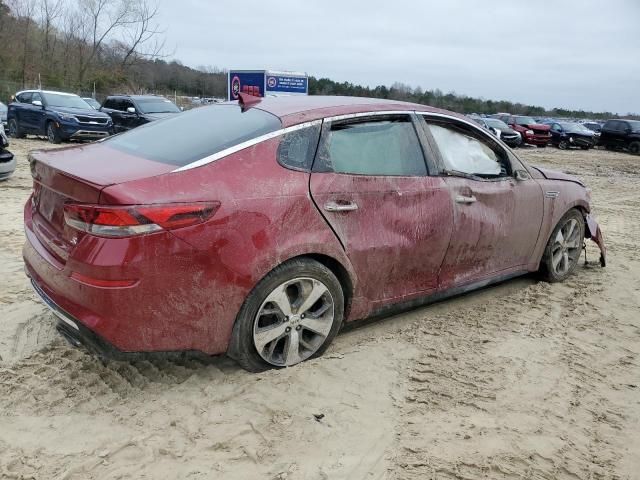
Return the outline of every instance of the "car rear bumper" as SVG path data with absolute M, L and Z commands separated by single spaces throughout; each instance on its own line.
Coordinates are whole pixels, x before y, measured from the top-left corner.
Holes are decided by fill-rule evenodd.
M 121 357 L 128 353 L 151 352 L 201 351 L 207 354 L 225 353 L 229 338 L 218 334 L 223 323 L 228 322 L 232 325 L 239 306 L 230 301 L 232 296 L 218 281 L 205 273 L 209 261 L 190 245 L 170 234 L 161 233 L 128 240 L 107 240 L 94 237 L 79 240 L 75 253 L 64 262 L 53 256 L 34 231 L 34 225 L 28 204 L 25 208 L 25 227 L 26 241 L 23 248 L 25 271 L 43 300 L 65 324 L 67 336 L 69 328 L 73 330 L 81 343 L 89 343 L 93 349 L 105 350 L 107 356 Z M 114 280 L 121 278 L 136 278 L 140 280 L 130 286 L 99 286 L 86 279 Z
M 14 156 L 9 152 L 5 150 L 0 149 L 0 181 L 5 180 L 13 173 L 16 167 L 16 160 Z

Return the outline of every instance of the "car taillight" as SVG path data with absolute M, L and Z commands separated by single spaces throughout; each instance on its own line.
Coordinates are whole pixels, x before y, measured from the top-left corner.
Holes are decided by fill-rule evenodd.
M 187 204 L 142 205 L 128 206 L 111 206 L 69 203 L 64 206 L 64 215 L 66 223 L 72 228 L 99 236 L 114 237 L 123 237 L 139 235 L 160 231 L 186 227 L 202 223 L 212 217 L 220 206 L 219 202 L 199 202 Z

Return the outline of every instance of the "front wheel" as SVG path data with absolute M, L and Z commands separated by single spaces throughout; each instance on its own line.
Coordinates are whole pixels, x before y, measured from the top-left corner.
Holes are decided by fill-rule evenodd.
M 20 127 L 16 119 L 12 118 L 9 122 L 8 125 L 9 131 L 9 135 L 13 138 L 18 138 L 16 139 L 23 138 L 25 136 Z
M 319 262 L 309 259 L 297 259 L 285 263 L 271 271 L 254 289 L 246 299 L 236 320 L 228 353 L 233 358 L 244 368 L 250 371 L 260 371 L 274 367 L 288 367 L 322 354 L 336 335 L 342 323 L 344 312 L 344 295 L 339 281 L 331 271 Z
M 640 155 L 640 141 L 635 141 L 631 143 L 630 144 L 628 148 L 629 148 L 629 152 L 636 155 Z
M 565 140 L 561 140 L 560 142 L 559 140 L 558 147 L 559 149 L 566 150 L 569 148 L 569 143 Z
M 585 228 L 583 215 L 578 210 L 572 209 L 563 216 L 556 226 L 551 235 L 546 246 L 541 265 L 541 271 L 548 282 L 561 282 L 571 275 L 577 266 L 582 248 Z
M 62 141 L 61 140 L 58 130 L 55 126 L 54 122 L 51 121 L 47 123 L 47 128 L 46 130 L 48 141 L 53 144 L 58 144 Z

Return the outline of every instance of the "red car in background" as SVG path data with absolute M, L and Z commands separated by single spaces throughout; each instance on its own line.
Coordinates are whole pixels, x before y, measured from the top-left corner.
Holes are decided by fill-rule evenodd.
M 552 138 L 549 125 L 541 124 L 537 122 L 532 118 L 528 116 L 511 115 L 503 114 L 499 114 L 494 117 L 498 118 L 509 125 L 513 129 L 519 132 L 522 136 L 523 144 L 530 144 L 542 148 L 548 146 Z
M 249 370 L 288 366 L 323 353 L 344 322 L 419 305 L 540 269 L 550 281 L 563 281 L 576 267 L 585 238 L 596 240 L 605 256 L 600 229 L 590 215 L 590 192 L 575 177 L 526 165 L 502 142 L 463 116 L 421 105 L 364 98 L 306 96 L 257 99 L 241 93 L 241 101 L 205 107 L 147 125 L 97 143 L 30 154 L 34 191 L 24 210 L 26 241 L 23 252 L 26 269 L 35 290 L 59 318 L 59 329 L 71 342 L 106 356 L 127 358 L 131 352 L 201 351 L 210 354 L 228 354 Z

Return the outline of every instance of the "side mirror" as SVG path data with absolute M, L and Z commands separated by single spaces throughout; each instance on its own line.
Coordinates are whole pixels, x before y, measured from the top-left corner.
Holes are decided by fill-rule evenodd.
M 515 180 L 520 181 L 524 181 L 529 179 L 530 175 L 524 170 L 520 170 L 520 169 L 514 171 L 514 176 Z
M 135 114 L 136 113 L 136 109 L 133 107 L 128 107 L 126 111 L 129 113 Z
M 34 100 L 33 102 L 32 100 L 32 105 L 39 107 L 42 107 L 43 105 L 41 101 L 39 100 Z

